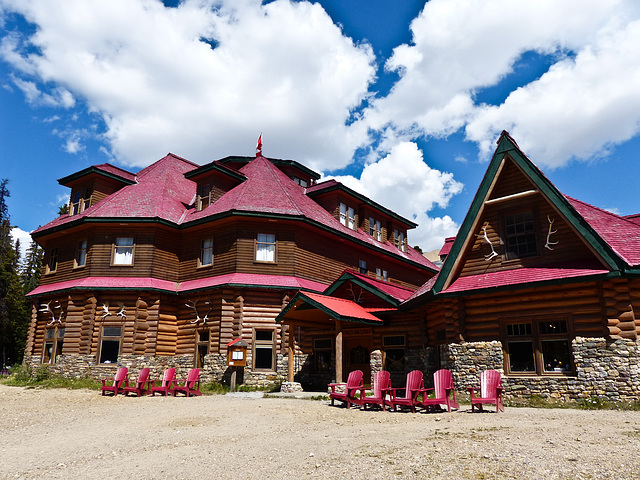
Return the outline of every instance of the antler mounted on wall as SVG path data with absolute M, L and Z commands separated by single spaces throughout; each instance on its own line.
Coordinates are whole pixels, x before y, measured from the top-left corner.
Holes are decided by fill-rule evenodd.
M 549 228 L 548 230 L 546 242 L 544 246 L 549 250 L 553 250 L 554 249 L 550 246 L 552 245 L 556 245 L 560 242 L 551 242 L 551 235 L 557 233 L 557 230 L 552 230 L 552 226 L 555 220 L 550 219 L 549 215 L 547 215 L 547 217 L 549 224 Z
M 360 291 L 356 298 L 356 294 L 353 289 L 353 285 L 351 284 L 349 284 L 349 289 L 353 298 L 353 301 L 356 303 L 360 303 L 362 299 L 363 290 L 360 287 Z
M 102 308 L 102 315 L 99 317 L 102 319 L 112 315 L 109 310 L 109 301 L 105 301 L 102 305 L 101 310 Z M 118 316 L 124 319 L 126 319 L 126 311 L 125 313 L 126 308 L 123 302 L 117 302 L 119 309 L 115 316 Z
M 44 303 L 40 305 L 40 312 L 47 313 L 51 313 L 52 317 L 51 321 L 46 325 L 48 326 L 56 324 L 62 324 L 62 320 L 64 313 L 64 311 L 59 301 L 51 300 L 45 304 Z M 55 310 L 59 310 L 60 312 L 56 318 Z M 52 301 L 53 303 L 53 310 L 51 306 Z
M 201 322 L 205 325 L 208 319 L 208 316 L 212 309 L 213 308 L 208 300 L 205 301 L 204 304 L 209 306 L 207 313 L 201 318 L 199 314 L 197 304 L 199 301 L 199 299 L 195 301 L 189 300 L 184 304 L 186 307 L 194 311 L 196 316 L 195 320 L 190 323 L 194 324 L 198 324 Z
M 499 254 L 496 252 L 492 243 L 488 236 L 486 229 L 486 225 L 483 225 L 482 230 L 483 228 L 483 235 L 477 235 L 478 237 L 482 236 L 489 245 L 491 248 L 491 253 L 487 255 L 484 255 L 485 261 L 489 261 L 498 256 Z

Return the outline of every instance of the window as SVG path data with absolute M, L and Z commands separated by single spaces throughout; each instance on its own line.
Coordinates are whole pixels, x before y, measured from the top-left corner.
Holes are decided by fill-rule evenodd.
M 372 237 L 379 241 L 382 241 L 382 232 L 381 223 L 379 220 L 375 220 L 372 216 L 369 219 L 369 232 Z
M 364 260 L 359 260 L 359 273 L 362 274 L 366 275 L 368 272 L 367 266 L 367 262 Z
M 197 202 L 196 209 L 199 211 L 205 209 L 211 202 L 211 184 L 205 184 L 198 187 L 198 194 L 196 204 Z
M 537 255 L 537 242 L 532 211 L 528 211 L 515 214 L 504 216 L 505 228 L 505 242 L 506 256 L 507 260 L 517 259 L 524 257 Z
M 376 268 L 376 278 L 379 280 L 388 281 L 388 271 L 380 268 Z
M 205 358 L 209 353 L 209 344 L 210 334 L 209 330 L 196 331 L 196 368 L 203 368 L 205 362 Z
M 133 265 L 134 240 L 133 237 L 117 237 L 115 241 L 113 253 L 113 265 Z
M 348 206 L 344 203 L 340 203 L 340 222 L 344 225 L 351 229 L 356 229 L 355 220 L 355 212 L 353 208 Z
M 394 229 L 394 245 L 399 249 L 402 251 L 406 251 L 405 234 L 403 231 L 400 231 L 396 229 Z
M 200 255 L 199 260 L 199 267 L 205 266 L 209 266 L 213 264 L 213 238 L 208 238 L 201 241 Z
M 268 234 L 258 233 L 256 243 L 256 253 L 255 260 L 261 262 L 275 262 L 276 245 L 275 236 L 274 234 Z
M 74 267 L 77 268 L 86 266 L 87 246 L 87 240 L 82 240 L 78 242 L 76 250 L 76 254 L 74 262 Z
M 330 373 L 333 371 L 332 352 L 332 340 L 330 339 L 314 339 L 314 353 L 315 373 Z
M 303 187 L 307 187 L 308 185 L 308 181 L 295 176 L 293 178 L 294 182 Z
M 528 373 L 541 375 L 547 373 L 566 373 L 572 370 L 571 364 L 570 339 L 566 320 L 540 320 L 536 321 L 522 321 L 506 324 L 507 348 L 506 362 L 510 373 Z
M 72 192 L 71 197 L 69 212 L 70 215 L 75 215 L 81 213 L 91 205 L 92 188 L 86 188 L 84 189 L 76 190 Z
M 103 326 L 100 347 L 100 364 L 106 364 L 117 363 L 118 356 L 120 352 L 120 348 L 122 333 L 122 326 Z
M 406 344 L 404 335 L 395 335 L 393 336 L 383 336 L 384 358 L 384 370 L 391 372 L 405 372 L 405 348 Z
M 269 370 L 273 372 L 275 364 L 275 354 L 274 337 L 275 331 L 272 329 L 254 329 L 253 354 L 253 368 L 257 370 Z
M 50 250 L 49 261 L 47 265 L 47 273 L 53 273 L 57 270 L 58 260 L 58 248 L 53 248 Z
M 42 363 L 47 364 L 56 363 L 56 356 L 62 355 L 63 349 L 63 343 L 65 332 L 65 327 L 53 327 L 45 329 L 45 339 L 43 351 Z

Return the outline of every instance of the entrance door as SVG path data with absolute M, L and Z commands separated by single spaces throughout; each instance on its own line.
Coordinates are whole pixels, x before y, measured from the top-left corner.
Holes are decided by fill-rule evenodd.
M 370 387 L 371 375 L 370 354 L 372 347 L 372 339 L 368 336 L 361 336 L 357 337 L 348 337 L 344 338 L 343 378 L 346 380 L 350 371 L 359 370 L 363 371 L 363 379 L 365 387 Z

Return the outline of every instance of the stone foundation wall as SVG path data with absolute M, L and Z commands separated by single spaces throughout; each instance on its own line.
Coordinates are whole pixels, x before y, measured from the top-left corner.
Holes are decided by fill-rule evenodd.
M 564 401 L 577 400 L 593 397 L 602 397 L 610 401 L 638 401 L 640 397 L 640 343 L 630 340 L 607 340 L 603 338 L 589 338 L 577 337 L 571 342 L 575 368 L 575 375 L 515 376 L 517 375 L 503 376 L 503 382 L 505 397 L 522 398 L 537 396 L 547 399 Z M 467 386 L 479 387 L 479 373 L 489 368 L 503 372 L 503 361 L 502 346 L 499 341 L 442 345 L 441 350 L 443 367 L 452 370 L 457 390 L 464 390 Z

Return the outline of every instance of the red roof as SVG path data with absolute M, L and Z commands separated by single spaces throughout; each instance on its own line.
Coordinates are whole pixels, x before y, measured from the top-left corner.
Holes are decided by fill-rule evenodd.
M 121 177 L 127 180 L 135 182 L 136 178 L 135 174 L 108 163 L 93 166 L 99 170 L 101 170 L 107 173 Z
M 439 253 L 440 256 L 448 255 L 454 242 L 456 237 L 447 237 L 449 238 L 445 238 L 445 242 Z
M 459 277 L 447 288 L 442 293 L 460 292 L 481 289 L 502 287 L 519 284 L 529 284 L 538 282 L 565 279 L 596 275 L 603 275 L 609 273 L 607 269 L 589 267 L 581 268 L 576 265 L 556 266 L 531 267 L 500 271 L 477 275 L 463 277 Z
M 406 287 L 379 280 L 369 276 L 350 270 L 344 272 L 356 277 L 380 291 L 402 302 L 412 296 L 414 290 Z
M 608 243 L 615 253 L 631 266 L 635 266 L 640 265 L 640 225 L 629 219 L 614 214 L 598 208 L 581 201 L 568 197 L 568 200 L 578 213 L 582 216 L 604 241 Z
M 345 317 L 372 322 L 382 323 L 382 320 L 374 316 L 354 301 L 340 298 L 305 292 L 304 296 L 318 303 L 335 313 L 340 317 Z
M 281 288 L 289 288 L 295 290 L 308 290 L 321 291 L 325 289 L 327 285 L 296 277 L 268 275 L 234 273 L 179 283 L 148 277 L 90 277 L 60 282 L 53 284 L 39 286 L 28 294 L 28 296 L 36 296 L 58 291 L 70 289 L 91 289 L 95 288 L 112 289 L 153 289 L 176 293 L 180 293 L 223 285 L 246 285 Z

